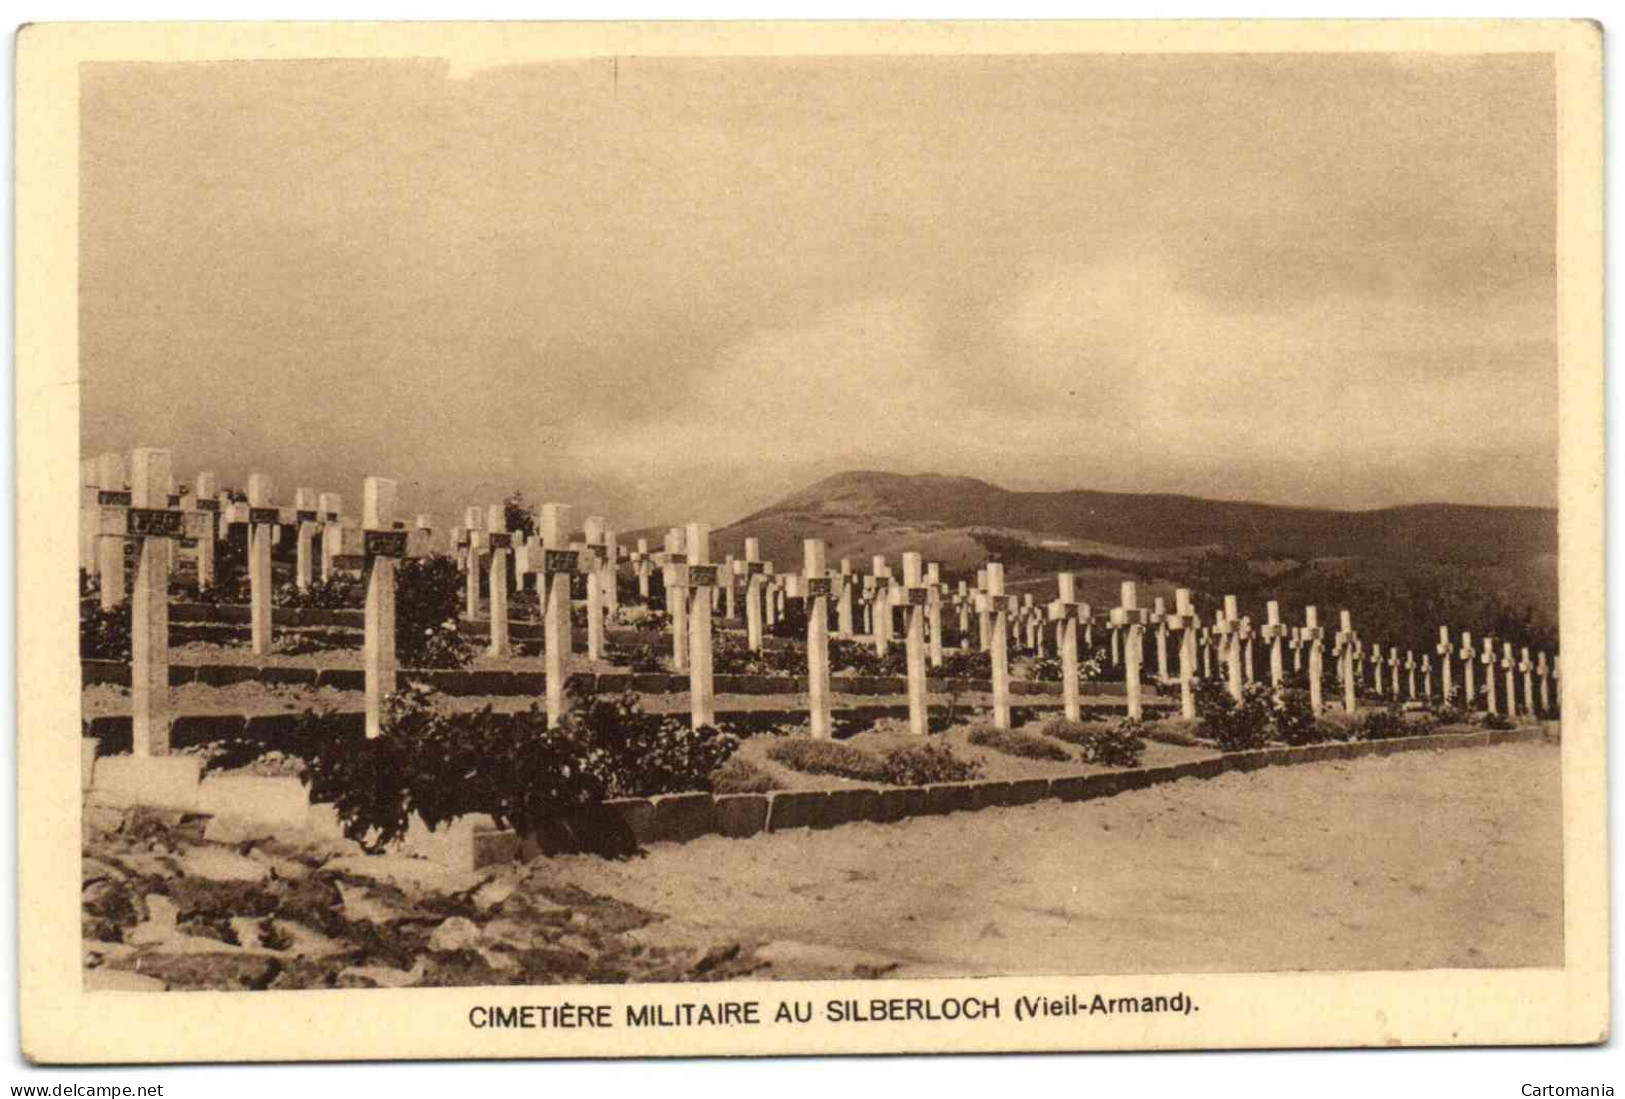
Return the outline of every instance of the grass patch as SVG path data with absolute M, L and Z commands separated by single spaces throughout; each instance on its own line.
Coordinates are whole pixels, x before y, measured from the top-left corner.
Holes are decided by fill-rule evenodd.
M 957 758 L 946 745 L 928 743 L 917 746 L 900 748 L 886 754 L 887 783 L 899 786 L 917 786 L 937 783 L 965 781 L 979 777 L 982 772 L 981 766 L 974 762 Z
M 710 775 L 711 790 L 715 793 L 725 794 L 765 793 L 782 787 L 773 777 L 749 760 L 734 755 Z
M 883 783 L 887 781 L 888 772 L 885 760 L 856 748 L 833 740 L 804 739 L 797 737 L 777 740 L 768 750 L 769 759 L 804 774 L 827 774 L 868 782 Z
M 1128 720 L 1111 724 L 1074 722 L 1062 717 L 1054 717 L 1038 729 L 1042 735 L 1074 745 L 1082 749 L 1085 762 L 1115 767 L 1130 768 L 1139 766 L 1144 744 L 1145 727 L 1142 723 Z
M 978 726 L 967 735 L 969 743 L 1020 758 L 1058 762 L 1069 762 L 1073 760 L 1072 754 L 1058 744 L 1045 738 L 1018 731 L 1001 729 L 991 726 Z

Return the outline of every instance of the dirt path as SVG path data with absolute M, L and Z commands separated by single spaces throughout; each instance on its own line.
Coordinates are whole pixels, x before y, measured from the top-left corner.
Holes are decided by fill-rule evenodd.
M 554 860 L 548 875 L 670 917 L 636 932 L 652 945 L 726 940 L 744 943 L 780 977 L 1136 972 L 1542 966 L 1562 964 L 1560 751 L 1552 745 L 1412 753 L 1187 781 L 1090 803 L 1058 803 L 816 832 L 789 832 L 736 841 L 712 837 L 617 865 L 586 857 Z

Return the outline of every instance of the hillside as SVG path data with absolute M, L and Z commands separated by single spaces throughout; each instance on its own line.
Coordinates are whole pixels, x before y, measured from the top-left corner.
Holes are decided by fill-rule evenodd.
M 855 571 L 868 572 L 872 555 L 884 554 L 895 571 L 902 551 L 915 550 L 940 563 L 946 580 L 968 578 L 992 556 L 1005 562 L 1010 589 L 1049 598 L 1057 570 L 1078 573 L 1082 597 L 1098 607 L 1110 606 L 1123 579 L 1139 580 L 1145 598 L 1171 597 L 1174 586 L 1192 587 L 1207 614 L 1224 593 L 1240 595 L 1246 612 L 1262 619 L 1262 600 L 1277 598 L 1288 621 L 1301 621 L 1301 605 L 1314 602 L 1334 624 L 1336 609 L 1349 608 L 1366 636 L 1421 649 L 1440 623 L 1534 645 L 1555 641 L 1557 602 L 1557 517 L 1554 509 L 1429 504 L 1364 511 L 1295 508 L 1171 495 L 1141 495 L 1084 491 L 1018 493 L 972 478 L 851 471 L 827 478 L 712 534 L 712 559 L 742 555 L 746 535 L 760 539 L 763 557 L 784 571 L 800 568 L 803 539 L 823 538 L 831 567 L 850 557 Z M 642 532 L 658 547 L 661 532 Z

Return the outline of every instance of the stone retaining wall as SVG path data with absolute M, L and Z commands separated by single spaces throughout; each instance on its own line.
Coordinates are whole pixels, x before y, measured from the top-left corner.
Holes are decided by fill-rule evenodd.
M 637 845 L 689 841 L 709 834 L 735 838 L 800 828 L 830 828 L 856 822 L 888 823 L 914 817 L 1032 804 L 1044 800 L 1085 801 L 1185 779 L 1210 779 L 1228 772 L 1422 750 L 1440 750 L 1543 741 L 1559 734 L 1555 723 L 1509 730 L 1444 733 L 1388 740 L 1261 749 L 1172 765 L 1044 779 L 983 780 L 916 787 L 852 787 L 823 791 L 779 791 L 763 794 L 688 793 L 608 801 L 592 814 L 591 829 L 618 832 Z M 86 739 L 81 782 L 89 803 L 123 807 L 136 804 L 204 813 L 258 825 L 312 829 L 333 835 L 339 827 L 330 805 L 311 806 L 297 777 L 202 776 L 200 761 L 189 756 L 97 758 L 97 744 Z M 418 825 L 404 847 L 466 871 L 536 853 L 538 846 L 493 825 L 489 818 L 465 818 L 432 834 Z

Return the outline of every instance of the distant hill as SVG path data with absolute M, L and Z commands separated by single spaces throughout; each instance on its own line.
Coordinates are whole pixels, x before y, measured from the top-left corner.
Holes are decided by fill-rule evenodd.
M 871 556 L 882 553 L 896 572 L 903 551 L 919 551 L 951 580 L 969 576 L 992 556 L 1005 562 L 1011 590 L 1052 594 L 1055 571 L 1077 572 L 1085 600 L 1107 607 L 1125 578 L 1139 581 L 1146 601 L 1184 585 L 1199 592 L 1199 608 L 1209 610 L 1224 593 L 1241 595 L 1245 610 L 1261 619 L 1263 607 L 1247 603 L 1277 598 L 1288 621 L 1301 621 L 1301 605 L 1314 601 L 1334 625 L 1336 609 L 1352 609 L 1362 633 L 1382 631 L 1386 643 L 1422 646 L 1440 623 L 1477 632 L 1494 630 L 1515 643 L 1551 644 L 1556 624 L 1556 509 L 1427 504 L 1363 511 L 1297 508 L 1173 495 L 1144 495 L 1088 491 L 1016 492 L 974 478 L 861 471 L 833 475 L 712 534 L 712 560 L 742 555 L 746 536 L 759 538 L 763 556 L 782 571 L 799 570 L 805 538 L 822 538 L 831 567 L 848 557 L 855 571 L 869 572 Z M 658 549 L 664 530 L 641 533 Z

